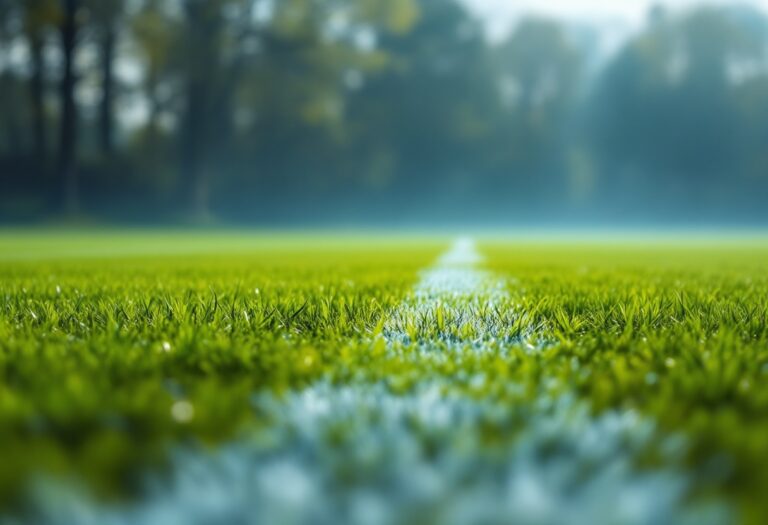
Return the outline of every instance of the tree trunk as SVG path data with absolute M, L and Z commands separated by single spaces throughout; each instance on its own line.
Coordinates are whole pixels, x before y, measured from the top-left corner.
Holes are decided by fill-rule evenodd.
M 157 92 L 157 81 L 150 77 L 145 86 L 145 98 L 147 99 L 149 107 L 148 110 L 148 117 L 146 125 L 147 140 L 148 140 L 150 144 L 155 144 L 159 136 L 159 120 L 161 112 L 161 104 Z
M 33 154 L 36 160 L 41 166 L 45 165 L 47 154 L 47 143 L 45 109 L 44 105 L 45 89 L 45 77 L 44 48 L 42 35 L 37 31 L 29 36 L 32 72 L 29 85 L 30 91 L 31 111 L 33 123 L 32 128 Z
M 18 108 L 12 105 L 10 105 L 5 112 L 0 113 L 5 134 L 4 141 L 0 146 L 5 146 L 5 152 L 9 157 L 14 158 L 18 157 L 20 152 L 26 151 L 25 136 L 23 132 L 24 128 L 22 118 L 19 114 Z M 13 80 L 10 73 L 0 71 L 0 88 L 7 87 L 9 89 L 0 89 L 0 96 L 7 97 L 12 100 L 17 94 L 12 85 Z
M 217 42 L 221 27 L 220 15 L 208 0 L 187 0 L 186 5 L 187 42 L 190 55 L 186 68 L 186 104 L 183 121 L 183 133 L 181 147 L 181 188 L 186 211 L 194 221 L 204 221 L 210 219 L 209 198 L 209 173 L 211 157 L 211 119 L 214 94 L 215 77 L 219 72 L 210 68 L 217 66 Z
M 59 198 L 62 211 L 68 214 L 76 214 L 79 210 L 79 183 L 77 169 L 77 135 L 78 117 L 75 96 L 77 80 L 74 68 L 75 53 L 77 48 L 79 0 L 62 0 L 62 6 L 63 14 L 60 28 L 61 46 L 63 61 L 63 70 L 60 88 L 61 111 L 58 168 L 58 174 L 60 185 L 60 191 Z
M 114 23 L 110 22 L 104 25 L 101 46 L 101 73 L 102 91 L 99 111 L 100 135 L 100 142 L 102 153 L 106 158 L 113 154 L 114 141 L 114 100 L 115 96 L 114 67 L 114 62 L 116 42 L 116 29 Z
M 194 220 L 204 220 L 209 216 L 208 195 L 208 182 L 205 170 L 205 164 L 207 160 L 206 128 L 207 124 L 207 101 L 208 95 L 205 82 L 200 79 L 190 79 L 187 89 L 185 118 L 184 123 L 181 166 L 182 170 L 182 187 L 183 197 L 188 212 Z

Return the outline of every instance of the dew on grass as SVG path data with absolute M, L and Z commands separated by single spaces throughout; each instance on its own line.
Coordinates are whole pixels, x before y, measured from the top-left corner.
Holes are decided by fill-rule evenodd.
M 511 302 L 507 282 L 484 270 L 477 267 L 483 260 L 470 239 L 461 239 L 444 255 L 439 258 L 435 266 L 423 272 L 411 296 L 392 313 L 385 324 L 383 333 L 390 343 L 406 345 L 417 342 L 428 345 L 440 341 L 458 343 L 465 347 L 465 343 L 480 339 L 490 340 L 502 338 L 505 323 L 495 317 L 497 306 Z
M 194 407 L 189 401 L 181 400 L 173 403 L 171 410 L 171 415 L 174 420 L 179 423 L 190 423 L 194 417 Z
M 66 505 L 67 497 L 38 494 L 42 525 L 71 523 L 73 508 L 90 519 L 76 523 L 151 525 L 166 523 L 249 523 L 346 524 L 359 523 L 366 512 L 374 512 L 378 523 L 397 525 L 417 522 L 429 515 L 435 523 L 516 523 L 520 524 L 559 523 L 674 524 L 678 523 L 721 524 L 733 519 L 727 507 L 713 503 L 702 507 L 690 506 L 687 498 L 691 484 L 681 465 L 670 461 L 666 467 L 639 469 L 634 462 L 659 440 L 654 424 L 632 411 L 609 411 L 595 417 L 586 405 L 570 396 L 542 397 L 529 406 L 466 397 L 448 389 L 444 379 L 423 382 L 400 396 L 383 384 L 337 386 L 325 381 L 286 396 L 261 395 L 253 400 L 270 423 L 252 436 L 211 453 L 192 449 L 175 453 L 171 477 L 152 478 L 146 498 L 140 504 L 124 507 L 99 504 L 82 497 Z M 522 429 L 502 426 L 492 441 L 484 430 L 493 422 L 511 421 L 522 417 L 528 422 Z
M 569 382 L 595 382 L 595 391 L 610 396 L 621 383 L 599 369 L 601 359 L 571 357 L 563 351 L 546 363 L 544 336 L 530 328 L 509 329 L 520 316 L 521 302 L 535 307 L 537 288 L 529 300 L 517 301 L 523 290 L 479 265 L 483 261 L 470 241 L 462 241 L 420 276 L 420 281 L 399 307 L 383 306 L 392 314 L 378 325 L 379 344 L 361 337 L 370 359 L 360 366 L 353 357 L 345 361 L 342 377 L 319 379 L 308 368 L 334 367 L 326 346 L 307 354 L 316 343 L 309 333 L 275 332 L 269 341 L 297 351 L 295 360 L 264 350 L 265 358 L 241 363 L 244 375 L 270 378 L 259 367 L 283 373 L 278 394 L 266 386 L 252 399 L 259 425 L 214 451 L 176 442 L 169 471 L 146 473 L 144 497 L 132 504 L 114 504 L 69 492 L 67 486 L 36 494 L 35 509 L 41 515 L 30 523 L 48 524 L 283 523 L 521 523 L 705 524 L 734 522 L 727 506 L 716 501 L 701 507 L 695 501 L 699 470 L 682 463 L 688 451 L 686 436 L 662 434 L 651 419 L 634 410 L 593 411 L 592 406 L 568 393 Z M 212 407 L 227 406 L 226 392 L 205 396 L 194 390 L 194 407 L 180 386 L 169 382 L 165 387 L 174 400 L 166 425 L 201 420 L 195 435 L 203 435 Z M 528 382 L 510 371 L 519 363 L 528 365 L 535 361 L 554 373 Z M 647 343 L 636 356 L 638 367 L 621 372 L 641 374 L 630 379 L 656 385 L 659 376 L 645 368 Z M 341 274 L 328 287 L 311 282 L 310 289 L 345 294 L 354 283 Z M 215 336 L 234 327 L 237 308 L 209 327 Z M 666 376 L 682 372 L 672 357 L 662 355 L 655 371 Z M 142 350 L 176 332 L 160 328 L 157 335 L 136 336 Z M 291 306 L 292 300 L 278 292 L 285 284 L 274 281 L 278 291 L 271 295 Z M 171 342 L 160 342 L 161 351 L 171 351 Z M 482 368 L 494 358 L 501 366 Z M 685 352 L 671 354 L 687 363 Z M 29 322 L 22 306 L 17 317 Z M 720 477 L 729 471 L 711 468 Z M 576 335 L 567 345 L 579 345 Z M 651 395 L 665 389 L 646 389 Z M 299 371 L 301 381 L 289 377 Z

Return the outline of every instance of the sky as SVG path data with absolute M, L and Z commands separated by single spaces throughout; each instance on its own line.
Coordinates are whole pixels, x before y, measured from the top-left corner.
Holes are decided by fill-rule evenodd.
M 553 17 L 571 23 L 590 26 L 600 30 L 606 47 L 612 47 L 642 26 L 651 6 L 659 4 L 671 9 L 683 9 L 699 4 L 747 4 L 758 5 L 768 13 L 768 0 L 668 0 L 664 1 L 652 0 L 462 0 L 486 22 L 492 38 L 500 38 L 510 29 L 521 16 L 534 15 Z

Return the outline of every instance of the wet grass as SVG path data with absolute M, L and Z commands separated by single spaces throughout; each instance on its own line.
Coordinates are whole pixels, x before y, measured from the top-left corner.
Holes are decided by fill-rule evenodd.
M 436 379 L 448 395 L 505 405 L 526 406 L 547 395 L 569 394 L 586 401 L 594 412 L 631 411 L 655 420 L 666 435 L 684 435 L 688 445 L 678 451 L 679 460 L 697 480 L 695 497 L 724 496 L 734 503 L 746 523 L 766 523 L 768 507 L 762 496 L 768 489 L 768 264 L 768 244 L 758 241 L 686 244 L 530 244 L 490 242 L 480 246 L 487 259 L 483 267 L 509 286 L 494 304 L 472 301 L 434 305 L 434 311 L 414 310 L 412 319 L 403 308 L 421 274 L 450 243 L 439 240 L 338 238 L 133 233 L 105 234 L 0 234 L 0 471 L 0 497 L 6 506 L 23 500 L 24 486 L 40 475 L 81 480 L 102 497 L 125 497 L 138 490 L 144 471 L 162 467 L 174 447 L 224 444 L 270 422 L 254 405 L 254 394 L 294 392 L 321 380 L 337 385 L 376 384 L 403 396 Z M 512 439 L 523 422 L 488 421 L 488 435 Z M 393 342 L 386 335 L 393 316 L 408 340 Z M 639 466 L 669 461 L 649 448 Z M 485 337 L 484 352 L 476 352 L 475 342 Z

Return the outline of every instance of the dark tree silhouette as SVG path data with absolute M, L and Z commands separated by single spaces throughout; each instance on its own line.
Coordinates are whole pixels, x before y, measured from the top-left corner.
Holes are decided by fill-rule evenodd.
M 79 14 L 81 6 L 79 0 L 62 0 L 62 10 L 60 28 L 60 36 L 63 67 L 60 89 L 60 98 L 61 110 L 59 143 L 58 176 L 60 184 L 59 200 L 62 211 L 68 214 L 74 214 L 80 211 L 80 194 L 77 160 L 78 132 L 78 110 L 75 98 L 75 93 L 77 85 L 77 77 L 75 69 L 75 55 L 77 50 L 79 33 Z

